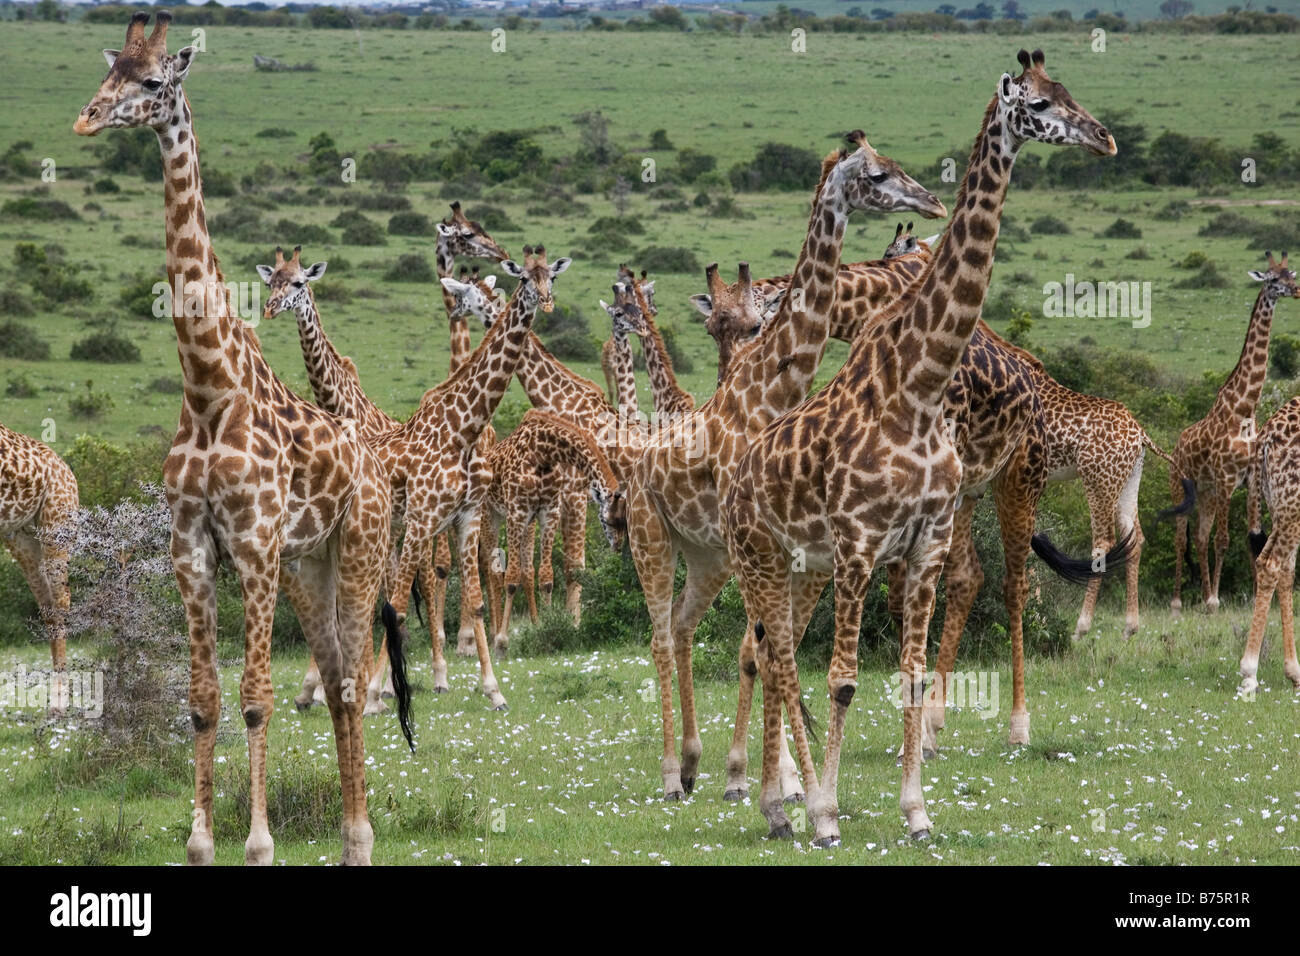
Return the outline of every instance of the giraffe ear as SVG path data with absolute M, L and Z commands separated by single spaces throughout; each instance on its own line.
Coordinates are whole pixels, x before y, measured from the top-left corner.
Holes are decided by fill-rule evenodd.
M 306 280 L 309 282 L 314 282 L 326 273 L 327 262 L 323 261 L 314 264 L 307 269 L 305 273 Z
M 706 317 L 712 316 L 712 305 L 711 296 L 707 294 L 697 294 L 690 297 L 690 301 L 697 311 Z
M 440 221 L 436 223 L 436 229 L 439 236 L 446 237 L 451 237 L 455 231 L 452 226 Z
M 269 285 L 274 271 L 273 267 L 266 265 L 257 265 L 256 270 L 261 278 Z
M 599 301 L 601 308 L 612 316 L 614 313 L 614 309 L 606 302 L 602 298 Z
M 654 292 L 655 284 L 655 280 L 642 283 L 642 292 L 648 297 Z
M 523 268 L 513 260 L 507 259 L 501 262 L 501 268 L 509 275 L 517 279 L 522 279 L 526 276 Z
M 564 272 L 568 269 L 572 262 L 571 258 L 567 257 L 561 257 L 551 264 L 549 272 L 553 279 Z
M 104 49 L 102 53 L 110 69 L 114 64 L 121 52 L 120 50 L 116 50 Z
M 1253 280 L 1262 282 L 1268 280 L 1268 273 L 1256 270 L 1249 270 L 1248 273 Z
M 490 290 L 495 289 L 495 285 L 497 278 L 495 274 L 490 274 L 483 280 L 483 284 Z
M 442 277 L 440 281 L 443 287 L 450 293 L 454 295 L 462 294 L 469 286 L 450 277 Z
M 186 76 L 192 64 L 194 55 L 197 52 L 194 46 L 186 46 L 177 52 L 172 58 L 174 75 L 176 82 L 181 82 Z
M 1010 105 L 1013 99 L 1012 94 L 1013 77 L 1008 73 L 1004 73 L 999 82 L 999 98 L 1004 105 Z
M 762 301 L 762 314 L 764 319 L 770 318 L 776 312 L 785 296 L 787 291 L 786 289 L 781 289 L 764 297 Z

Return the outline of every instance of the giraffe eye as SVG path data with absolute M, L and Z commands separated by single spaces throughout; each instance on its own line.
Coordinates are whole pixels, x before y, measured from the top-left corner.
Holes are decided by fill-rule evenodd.
M 1049 101 L 1045 99 L 1030 101 L 1030 108 L 1036 112 L 1041 112 L 1048 108 L 1049 104 Z
M 880 172 L 869 175 L 869 177 L 872 182 L 878 184 L 885 182 L 889 178 L 889 174 L 886 172 Z
M 157 78 L 149 78 L 142 83 L 145 89 L 151 92 L 157 92 L 162 86 L 162 80 Z

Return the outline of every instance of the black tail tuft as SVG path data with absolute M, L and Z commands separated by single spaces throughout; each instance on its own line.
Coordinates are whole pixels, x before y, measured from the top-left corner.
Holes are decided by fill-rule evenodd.
M 1106 553 L 1099 569 L 1095 569 L 1093 558 L 1074 558 L 1060 552 L 1045 534 L 1035 534 L 1031 540 L 1033 550 L 1057 575 L 1074 584 L 1086 584 L 1093 578 L 1103 575 L 1124 565 L 1130 556 L 1134 537 L 1131 532 Z
M 1251 531 L 1248 535 L 1250 549 L 1253 557 L 1258 558 L 1262 551 L 1268 539 L 1268 535 L 1261 531 Z
M 1184 491 L 1183 501 L 1179 505 L 1160 511 L 1157 515 L 1158 521 L 1185 515 L 1191 511 L 1195 503 L 1196 495 L 1196 484 L 1190 479 L 1185 477 L 1180 480 Z
M 411 597 L 414 611 L 422 627 L 428 627 L 421 613 L 421 605 L 422 601 L 420 592 L 421 576 L 419 571 L 417 571 L 411 585 Z
M 397 619 L 397 614 L 391 603 L 385 601 L 382 609 L 381 616 L 386 632 L 388 652 L 392 673 L 394 691 L 398 708 L 399 723 L 410 748 L 414 752 L 411 706 L 411 692 L 407 677 L 403 646 L 403 635 Z
M 801 715 L 807 737 L 814 744 L 819 743 L 819 724 L 805 701 L 801 699 L 800 704 Z

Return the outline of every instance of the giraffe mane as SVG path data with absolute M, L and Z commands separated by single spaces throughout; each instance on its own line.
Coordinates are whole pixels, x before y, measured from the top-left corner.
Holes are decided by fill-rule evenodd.
M 590 431 L 565 418 L 541 409 L 533 408 L 526 413 L 519 426 L 530 421 L 553 428 L 566 436 L 569 440 L 581 445 L 588 453 L 597 466 L 606 485 L 612 489 L 618 489 L 619 483 L 610 466 L 607 459 Z
M 820 197 L 823 188 L 831 172 L 844 157 L 846 150 L 836 149 L 823 158 L 819 179 L 811 202 L 815 204 Z
M 981 331 L 996 343 L 1019 358 L 1038 371 L 1046 373 L 1045 365 L 1039 358 L 1023 348 L 1012 343 L 998 335 L 981 317 L 978 324 Z

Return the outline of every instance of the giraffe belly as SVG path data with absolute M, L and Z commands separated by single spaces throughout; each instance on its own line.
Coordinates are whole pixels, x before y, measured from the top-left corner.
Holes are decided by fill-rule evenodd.
M 1050 482 L 1057 482 L 1076 480 L 1079 476 L 1077 464 L 1071 463 L 1058 468 L 1048 473 L 1047 480 Z

